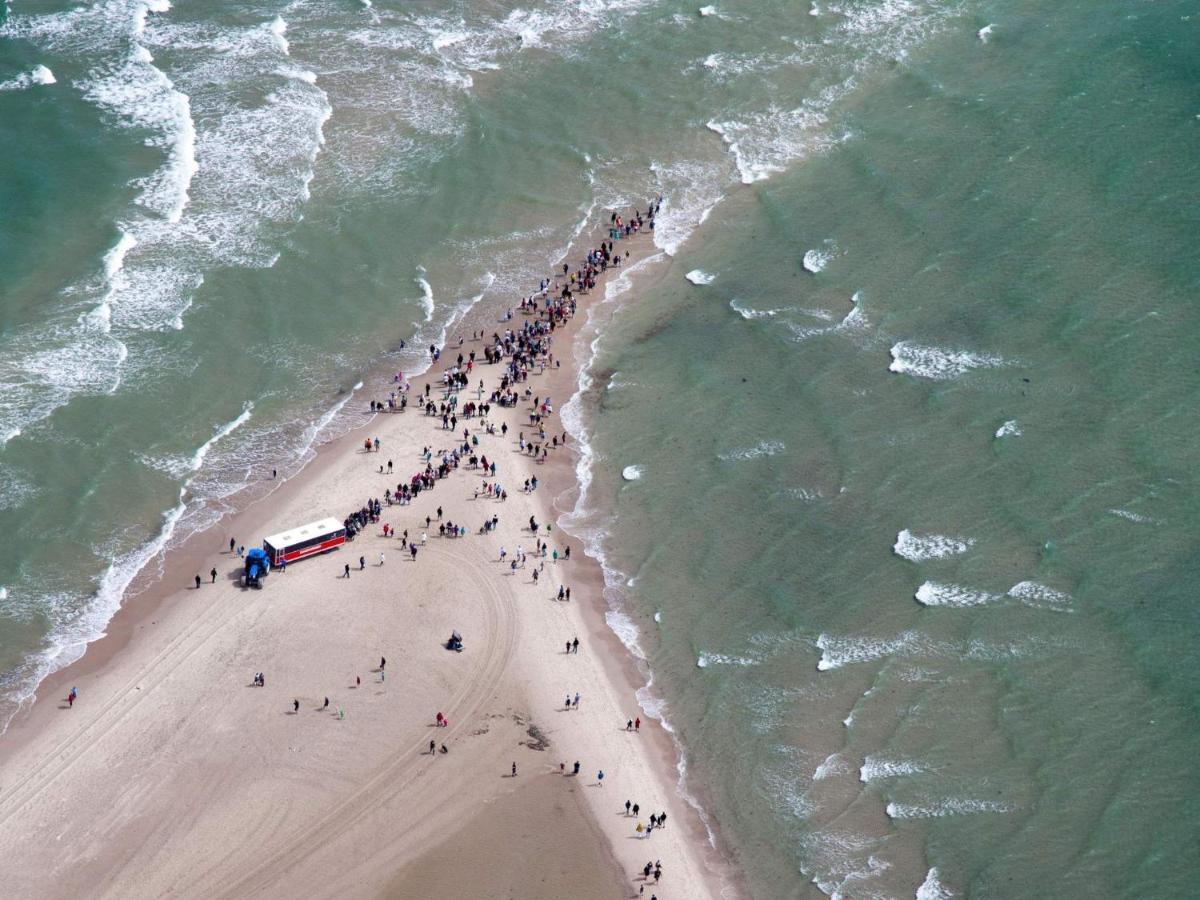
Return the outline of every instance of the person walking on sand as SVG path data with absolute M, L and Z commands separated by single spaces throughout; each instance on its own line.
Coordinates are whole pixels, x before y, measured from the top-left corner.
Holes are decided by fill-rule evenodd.
M 572 651 L 577 654 L 579 646 L 579 638 L 575 637 L 572 643 Z
M 436 755 L 436 742 L 432 739 L 429 744 L 429 755 Z
M 633 721 L 631 720 L 627 720 L 626 729 L 624 729 L 628 732 L 632 731 Z
M 360 571 L 365 570 L 365 556 L 360 556 L 359 562 L 360 564 Z
M 581 694 L 578 692 L 576 692 L 574 698 L 574 708 L 578 709 L 580 702 L 581 698 Z
M 330 702 L 329 698 L 326 696 L 324 699 L 324 703 L 322 708 L 323 710 L 327 710 L 329 706 Z
M 634 721 L 634 728 L 635 732 L 640 732 L 640 717 L 637 717 Z
M 604 771 L 599 769 L 597 778 L 598 778 L 597 786 L 603 788 Z
M 68 693 L 66 700 L 69 708 L 73 708 L 74 698 L 75 700 L 75 695 L 74 691 Z
M 513 760 L 511 767 L 511 777 L 515 778 L 517 775 L 517 763 Z
M 385 555 L 382 550 L 379 555 L 379 566 L 383 568 L 385 560 Z
M 386 658 L 382 656 L 379 664 L 379 668 L 382 673 L 386 669 Z
M 194 579 L 195 583 L 195 587 L 197 590 L 200 589 L 202 581 L 200 574 L 196 574 Z
M 636 803 L 633 806 L 633 816 L 639 816 L 640 805 Z
M 298 712 L 299 708 L 299 701 L 298 699 L 294 699 L 293 704 L 293 710 L 294 712 Z
M 210 572 L 211 579 L 211 583 L 215 583 L 216 578 L 218 573 L 214 565 Z
M 234 553 L 236 546 L 236 540 L 231 537 L 229 543 L 229 551 L 231 554 Z
M 346 563 L 344 567 L 344 572 L 343 577 L 347 579 L 350 577 L 350 564 Z
M 631 806 L 631 801 L 627 800 L 625 804 L 625 812 L 626 816 L 630 816 Z

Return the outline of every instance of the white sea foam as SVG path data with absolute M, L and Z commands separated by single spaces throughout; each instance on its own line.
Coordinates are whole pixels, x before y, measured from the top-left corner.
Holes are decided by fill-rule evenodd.
M 631 465 L 625 467 L 622 471 L 622 477 L 627 481 L 634 481 L 642 478 L 643 472 L 642 467 L 637 465 Z
M 791 332 L 794 340 L 799 342 L 823 335 L 849 334 L 863 332 L 870 324 L 861 300 L 861 292 L 856 292 L 851 298 L 851 309 L 838 324 L 831 326 L 814 326 L 788 322 L 784 323 Z M 806 314 L 825 321 L 832 321 L 833 315 L 824 310 L 803 310 Z M 772 315 L 785 310 L 767 311 Z
M 1020 436 L 1023 432 L 1016 419 L 1012 419 L 1004 422 L 995 432 L 995 438 L 999 439 L 1012 436 Z
M 117 243 L 104 255 L 104 272 L 106 280 L 110 280 L 122 269 L 126 255 L 137 245 L 137 238 L 131 233 L 122 231 Z
M 896 64 L 913 48 L 949 26 L 955 17 L 953 4 L 922 4 L 911 0 L 890 0 L 882 3 L 830 4 L 829 9 L 838 15 L 836 26 L 824 33 L 819 44 L 795 41 L 799 54 L 783 66 L 817 66 L 833 80 L 794 107 L 774 105 L 739 111 L 736 118 L 713 119 L 708 124 L 709 129 L 720 135 L 743 184 L 757 182 L 789 168 L 795 161 L 828 150 L 850 135 L 833 127 L 833 107 L 882 68 Z M 815 2 L 808 9 L 812 16 L 822 12 Z
M 805 98 L 799 106 L 790 109 L 776 106 L 748 114 L 739 119 L 709 120 L 705 126 L 722 138 L 743 184 L 753 184 L 785 170 L 796 161 L 835 146 L 845 136 L 832 134 L 828 128 L 830 108 L 850 90 L 853 83 L 849 80 L 843 84 L 826 88 L 813 97 Z
M 914 562 L 921 562 L 961 555 L 971 548 L 976 542 L 972 539 L 956 538 L 937 534 L 917 535 L 906 529 L 898 533 L 893 550 L 897 555 Z
M 716 275 L 705 272 L 699 269 L 694 269 L 686 274 L 685 278 L 696 285 L 706 285 L 711 283 L 715 280 Z
M 117 125 L 137 130 L 149 145 L 163 151 L 164 162 L 149 175 L 135 180 L 136 204 L 117 222 L 122 237 L 104 260 L 104 274 L 67 287 L 66 296 L 83 297 L 91 312 L 70 311 L 73 325 L 49 320 L 41 331 L 20 335 L 13 358 L 0 361 L 0 434 L 10 435 L 46 417 L 77 394 L 116 392 L 127 369 L 145 367 L 147 360 L 128 360 L 130 343 L 111 332 L 178 330 L 208 267 L 235 265 L 270 265 L 279 253 L 257 242 L 266 223 L 294 221 L 305 198 L 330 108 L 324 94 L 303 77 L 268 93 L 263 104 L 228 106 L 221 84 L 261 82 L 256 76 L 277 70 L 282 53 L 278 23 L 214 32 L 171 24 L 165 16 L 170 3 L 156 2 L 108 3 L 77 7 L 66 12 L 14 17 L 3 26 L 4 33 L 78 60 L 82 75 L 73 85 Z M 151 46 L 188 51 L 169 79 L 155 64 Z M 189 90 L 201 97 L 204 132 L 196 132 Z
M 1163 524 L 1162 521 L 1146 515 L 1128 510 L 1119 508 L 1113 508 L 1108 510 L 1109 514 L 1119 517 L 1138 524 L 1159 525 Z
M 860 769 L 859 779 L 864 784 L 874 781 L 921 773 L 927 771 L 927 766 L 919 761 L 873 756 L 868 755 L 865 759 Z
M 674 256 L 695 230 L 701 226 L 724 197 L 729 175 L 721 165 L 711 162 L 692 161 L 681 159 L 668 164 L 653 162 L 649 168 L 656 179 L 658 189 L 664 193 L 664 202 L 656 216 L 653 236 L 654 244 L 668 256 Z
M 37 65 L 30 73 L 30 78 L 33 84 L 44 85 L 48 85 L 56 83 L 56 79 L 51 70 L 47 67 L 43 65 Z
M 893 819 L 934 818 L 985 812 L 1000 813 L 1015 811 L 1016 807 L 1002 802 L 961 798 L 947 798 L 923 804 L 906 804 L 894 802 L 889 803 L 886 808 L 887 815 Z
M 425 276 L 427 271 L 421 265 L 418 268 L 419 275 L 414 279 L 420 287 L 422 291 L 422 304 L 425 316 L 425 322 L 429 322 L 432 320 L 435 308 L 433 289 Z
M 988 24 L 982 28 L 977 32 L 977 36 L 980 41 L 985 44 L 989 42 L 990 38 L 993 33 L 995 28 L 995 24 Z
M 242 411 L 236 418 L 216 429 L 212 437 L 210 438 L 195 451 L 189 461 L 189 469 L 194 472 L 199 470 L 203 465 L 208 454 L 217 443 L 250 420 L 254 406 L 254 402 L 247 402 Z
M 828 756 L 817 768 L 812 776 L 814 781 L 821 780 L 849 773 L 853 770 L 851 764 L 839 754 L 833 753 Z
M 915 594 L 916 600 L 926 606 L 969 607 L 985 605 L 1002 599 L 1002 595 L 987 592 L 954 584 L 948 584 L 926 581 L 917 590 Z
M 940 883 L 938 869 L 932 866 L 928 871 L 924 880 L 915 892 L 915 900 L 952 900 L 954 893 Z
M 310 85 L 315 85 L 317 81 L 317 74 L 310 70 L 292 66 L 288 66 L 279 68 L 278 72 L 285 77 L 302 81 Z
M 782 490 L 781 495 L 792 499 L 811 502 L 820 499 L 824 496 L 819 489 L 800 487 L 795 487 Z
M 784 442 L 773 440 L 767 440 L 749 447 L 737 448 L 718 454 L 719 459 L 730 462 L 753 460 L 776 455 L 783 452 L 786 448 Z
M 757 310 L 746 307 L 736 297 L 729 302 L 730 308 L 737 312 L 742 318 L 751 321 L 757 319 L 770 318 L 774 317 L 783 312 L 787 312 L 787 308 L 772 309 L 764 310 Z
M 274 37 L 275 44 L 279 51 L 285 56 L 290 55 L 290 46 L 286 38 L 287 24 L 282 17 L 277 15 L 273 21 L 267 26 L 269 31 Z
M 892 363 L 889 367 L 890 371 L 936 380 L 946 380 L 955 378 L 973 370 L 997 368 L 1008 364 L 1003 358 L 993 355 L 921 345 L 902 340 L 891 348 Z
M 629 616 L 622 610 L 609 608 L 605 614 L 605 620 L 610 629 L 614 632 L 629 651 L 637 658 L 644 659 L 645 654 L 640 645 L 640 636 L 637 626 Z
M 715 6 L 709 5 L 700 8 L 698 11 L 701 17 L 707 17 L 714 16 L 717 11 Z
M 821 11 L 817 3 L 813 0 L 811 3 L 809 13 L 810 16 L 816 17 L 820 15 Z
M 836 669 L 850 664 L 868 662 L 890 657 L 917 657 L 924 661 L 933 658 L 947 658 L 953 660 L 969 659 L 985 661 L 1008 661 L 1025 659 L 1049 652 L 1057 652 L 1074 647 L 1072 643 L 1056 639 L 1033 639 L 1004 642 L 997 642 L 974 639 L 966 641 L 937 641 L 910 629 L 893 637 L 860 636 L 856 635 L 838 636 L 822 633 L 815 644 L 823 653 L 817 668 L 821 671 Z M 931 675 L 928 669 L 920 669 L 918 681 Z M 909 673 L 918 671 L 908 667 Z
M 1058 611 L 1068 611 L 1072 599 L 1069 594 L 1054 589 L 1035 581 L 1022 581 L 1010 588 L 1007 595 L 1018 600 L 1027 606 Z
M 15 78 L 0 83 L 0 91 L 7 91 L 22 90 L 35 85 L 48 85 L 56 83 L 56 79 L 51 70 L 43 65 L 39 65 L 28 72 L 22 73 Z
M 758 665 L 761 660 L 746 656 L 736 656 L 717 653 L 701 653 L 698 657 L 696 665 L 701 668 L 705 668 L 715 665 L 726 665 L 738 667 L 745 667 Z
M 828 264 L 832 257 L 831 252 L 814 249 L 805 252 L 802 262 L 803 268 L 807 271 L 814 274 L 821 272 Z
M 104 629 L 119 607 L 128 587 L 150 562 L 158 558 L 172 536 L 185 509 L 182 488 L 179 503 L 164 514 L 158 533 L 147 542 L 127 552 L 110 555 L 111 562 L 96 583 L 96 589 L 81 611 L 60 624 L 49 638 L 49 645 L 22 666 L 22 683 L 9 693 L 7 699 L 14 703 L 7 718 L 0 722 L 0 734 L 6 729 L 13 715 L 33 700 L 33 691 L 44 678 L 78 660 L 83 654 L 88 644 L 104 636 Z M 77 598 L 56 596 L 41 598 L 49 609 L 72 608 Z
M 167 158 L 165 165 L 135 183 L 141 190 L 137 200 L 144 208 L 161 215 L 171 223 L 178 223 L 190 200 L 189 189 L 198 169 L 196 154 L 196 132 L 191 113 L 190 97 L 175 88 L 173 81 L 153 64 L 153 56 L 142 46 L 136 42 L 122 65 L 95 70 L 89 78 L 76 84 L 82 89 L 84 97 L 115 116 L 123 125 L 148 131 L 147 144 L 163 149 Z
M 850 664 L 874 661 L 902 651 L 914 649 L 919 645 L 919 638 L 916 632 L 906 631 L 894 638 L 840 637 L 822 633 L 817 640 L 817 646 L 823 653 L 817 665 L 819 671 L 833 670 Z

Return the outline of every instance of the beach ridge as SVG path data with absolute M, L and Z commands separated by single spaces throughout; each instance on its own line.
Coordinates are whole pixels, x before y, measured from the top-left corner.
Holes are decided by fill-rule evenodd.
M 497 547 L 534 553 L 527 520 L 554 521 L 553 500 L 575 484 L 574 458 L 560 445 L 540 464 L 516 445 L 529 404 L 490 413 L 495 436 L 477 430 L 479 419 L 462 421 L 499 469 L 494 480 L 461 468 L 406 506 L 384 506 L 379 522 L 340 550 L 272 574 L 261 592 L 244 591 L 236 580 L 241 561 L 224 546 L 227 532 L 245 539 L 325 515 L 339 516 L 412 472 L 425 447 L 447 445 L 452 436 L 413 403 L 405 414 L 383 414 L 321 448 L 315 461 L 278 489 L 165 555 L 163 582 L 127 604 L 79 662 L 43 681 L 36 704 L 18 716 L 0 743 L 0 845 L 17 861 L 10 876 L 21 896 L 282 895 L 403 896 L 395 880 L 426 856 L 479 838 L 473 824 L 482 805 L 527 796 L 535 809 L 555 799 L 542 780 L 556 779 L 591 820 L 546 831 L 547 850 L 567 833 L 607 836 L 608 846 L 564 866 L 607 897 L 635 894 L 646 858 L 664 863 L 657 896 L 715 897 L 721 890 L 705 829 L 675 789 L 674 745 L 656 722 L 642 720 L 640 733 L 625 733 L 622 725 L 641 714 L 633 693 L 642 685 L 634 662 L 605 624 L 600 566 L 556 528 L 538 535 L 572 560 L 528 559 L 544 569 L 540 587 L 525 568 L 506 574 Z M 571 348 L 587 307 L 604 296 L 603 276 L 572 319 L 554 332 L 553 365 L 527 382 L 536 392 L 565 399 L 578 377 Z M 461 334 L 502 332 L 531 318 L 521 313 L 497 327 L 495 309 L 475 308 L 459 326 Z M 465 537 L 442 537 L 423 521 L 436 510 L 467 529 Z M 420 545 L 415 562 L 402 561 L 400 542 L 380 535 L 382 521 Z M 667 812 L 671 826 L 631 842 L 650 813 Z M 647 235 L 620 243 L 634 263 L 654 250 Z M 413 398 L 429 383 L 434 397 L 444 362 L 411 382 Z M 467 650 L 459 657 L 441 646 L 452 627 L 464 633 Z M 507 500 L 479 498 L 474 489 L 488 480 L 504 484 Z M 501 518 L 493 533 L 476 534 L 481 508 Z M 493 391 L 502 365 L 475 367 Z M 80 696 L 72 709 L 54 700 L 76 685 Z M 192 588 L 191 572 L 208 573 L 211 565 L 219 576 Z M 628 798 L 644 806 L 640 821 L 622 809 Z M 510 879 L 495 865 L 470 877 Z M 569 603 L 553 599 L 563 582 L 573 589 Z M 577 707 L 563 707 L 562 692 L 583 696 Z M 362 442 L 378 436 L 381 450 L 363 453 Z M 462 344 L 482 361 L 483 340 Z M 531 869 L 526 896 L 541 896 Z M 535 476 L 542 484 L 526 494 L 520 484 Z M 561 649 L 574 637 L 582 642 L 578 654 Z M 436 728 L 433 712 L 444 712 L 449 726 Z M 563 433 L 555 414 L 546 431 Z M 264 687 L 246 684 L 261 670 Z M 395 475 L 377 471 L 396 459 Z M 444 357 L 460 352 L 451 339 Z M 579 241 L 567 257 L 578 262 Z

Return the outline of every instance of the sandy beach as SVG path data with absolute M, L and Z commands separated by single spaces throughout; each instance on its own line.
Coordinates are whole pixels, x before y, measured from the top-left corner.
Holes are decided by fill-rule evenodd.
M 162 580 L 127 604 L 81 661 L 44 681 L 33 706 L 18 716 L 0 742 L 0 848 L 6 859 L 7 897 L 510 897 L 619 897 L 700 898 L 720 896 L 726 877 L 700 818 L 678 794 L 674 745 L 660 725 L 641 714 L 633 693 L 645 680 L 603 620 L 602 572 L 557 526 L 538 533 L 560 556 L 536 559 L 528 520 L 555 522 L 554 499 L 573 496 L 575 451 L 556 447 L 543 465 L 520 451 L 518 433 L 530 434 L 528 401 L 511 408 L 491 407 L 492 436 L 474 418 L 457 422 L 479 436 L 479 451 L 495 462 L 507 500 L 475 495 L 487 478 L 463 465 L 408 505 L 384 506 L 380 520 L 339 550 L 273 572 L 260 592 L 241 587 L 241 560 L 228 551 L 229 540 L 256 547 L 264 535 L 329 515 L 339 519 L 423 468 L 422 451 L 454 447 L 454 435 L 412 403 L 405 413 L 380 414 L 324 448 L 301 474 L 165 557 Z M 573 341 L 589 306 L 603 298 L 603 278 L 553 340 L 554 367 L 528 378 L 533 393 L 556 401 L 546 435 L 564 432 L 557 412 L 576 387 Z M 522 327 L 526 313 L 502 323 L 492 308 L 475 310 L 454 330 L 442 359 L 429 372 L 436 401 L 441 374 L 459 352 L 482 354 L 484 342 L 469 335 Z M 504 365 L 475 365 L 469 399 L 480 377 L 494 391 Z M 667 812 L 669 824 L 646 838 L 634 830 L 653 813 Z M 634 261 L 654 251 L 647 236 L 620 243 Z M 443 520 L 466 526 L 466 537 L 440 537 L 437 509 Z M 383 524 L 421 544 L 414 562 Z M 500 548 L 529 555 L 515 573 L 500 559 Z M 443 646 L 454 628 L 465 637 L 461 655 Z M 643 866 L 661 860 L 662 880 L 644 879 Z M 476 533 L 493 514 L 500 520 L 492 533 Z M 626 800 L 641 805 L 640 819 L 626 813 Z M 377 437 L 379 452 L 365 452 L 363 439 Z M 570 602 L 555 599 L 560 586 L 571 587 Z M 626 731 L 626 722 L 641 715 L 640 732 Z M 537 476 L 537 491 L 522 492 L 524 480 Z M 412 397 L 424 390 L 425 377 L 412 380 Z M 352 401 L 367 407 L 370 386 Z M 62 698 L 78 687 L 73 708 Z M 563 650 L 578 637 L 578 653 Z

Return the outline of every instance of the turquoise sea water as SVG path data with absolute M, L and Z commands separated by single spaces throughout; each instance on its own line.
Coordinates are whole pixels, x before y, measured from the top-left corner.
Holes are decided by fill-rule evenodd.
M 1195 293 L 1195 23 L 1187 3 L 767 2 L 690 5 L 639 0 L 544 3 L 14 3 L 0 37 L 0 524 L 11 539 L 0 561 L 0 660 L 9 711 L 37 677 L 98 633 L 125 591 L 155 573 L 157 549 L 212 521 L 272 467 L 294 470 L 321 437 L 361 420 L 366 395 L 349 393 L 373 361 L 412 369 L 416 354 L 472 303 L 507 305 L 607 206 L 667 197 L 640 304 L 614 288 L 576 417 L 590 435 L 589 486 L 571 522 L 605 554 L 616 627 L 645 654 L 654 677 L 644 702 L 663 709 L 685 748 L 685 783 L 760 896 L 1188 896 L 1197 831 L 1194 569 Z

